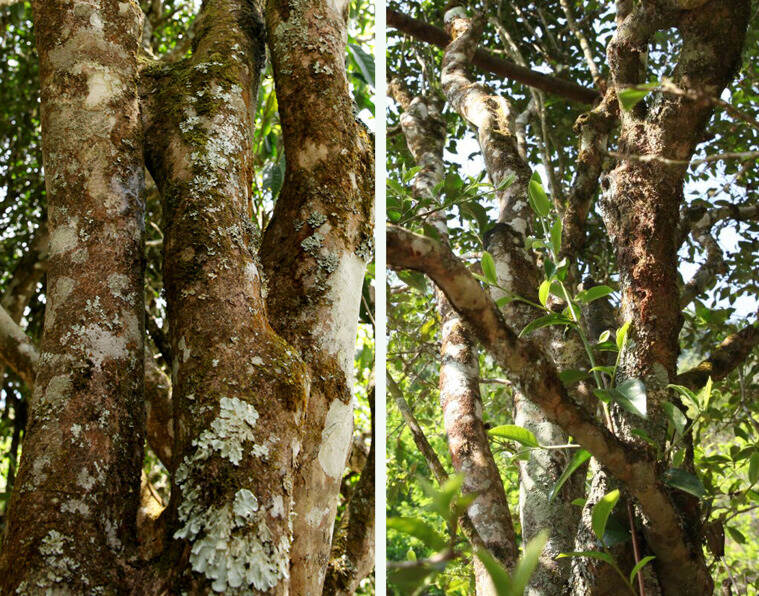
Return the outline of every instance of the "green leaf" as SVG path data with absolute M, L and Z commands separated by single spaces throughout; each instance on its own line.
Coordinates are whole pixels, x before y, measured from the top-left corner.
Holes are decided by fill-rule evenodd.
M 357 44 L 349 43 L 348 46 L 348 50 L 355 63 L 362 75 L 365 82 L 374 87 L 375 83 L 374 72 L 375 74 L 375 64 L 372 56 L 367 53 Z
M 574 384 L 589 377 L 588 373 L 584 371 L 573 369 L 567 369 L 559 373 L 559 378 L 564 385 L 569 386 Z
M 497 307 L 501 308 L 507 304 L 508 304 L 516 300 L 516 296 L 504 296 L 500 298 L 495 302 L 495 303 Z
M 621 352 L 627 340 L 627 336 L 631 322 L 627 321 L 617 330 L 616 335 L 616 343 L 619 350 Z
M 441 486 L 436 499 L 439 511 L 446 519 L 450 514 L 450 507 L 453 500 L 460 492 L 464 479 L 463 474 L 452 474 Z
M 550 213 L 551 209 L 551 203 L 543 187 L 538 173 L 534 171 L 528 186 L 528 192 L 532 208 L 540 217 L 544 217 Z
M 694 392 L 688 388 L 680 385 L 669 384 L 667 387 L 675 390 L 681 395 L 685 397 L 694 404 L 695 407 L 700 411 L 701 408 L 700 403 L 698 398 Z
M 479 496 L 480 492 L 474 492 L 465 494 L 458 497 L 454 500 L 453 506 L 453 510 L 456 516 L 459 517 L 463 515 L 474 501 Z
M 529 430 L 519 426 L 513 425 L 501 425 L 487 430 L 490 436 L 502 438 L 515 441 L 528 447 L 539 447 L 539 444 L 534 434 Z
M 748 476 L 749 480 L 752 485 L 759 481 L 759 452 L 755 451 L 750 458 Z
M 490 576 L 496 591 L 497 596 L 511 596 L 512 592 L 512 582 L 510 576 L 500 563 L 485 549 L 477 549 L 475 552 Z
M 540 285 L 538 294 L 539 300 L 541 305 L 545 306 L 547 302 L 548 297 L 550 293 L 551 283 L 549 280 L 544 280 Z
M 521 337 L 541 328 L 554 325 L 569 325 L 573 323 L 568 318 L 561 314 L 553 313 L 552 314 L 546 315 L 535 320 L 530 323 L 520 332 L 519 336 Z
M 666 484 L 695 496 L 701 498 L 706 494 L 706 490 L 700 480 L 693 474 L 681 468 L 671 468 L 664 473 L 663 479 Z
M 426 277 L 423 273 L 407 270 L 403 270 L 397 272 L 399 278 L 410 287 L 415 289 L 424 294 L 427 289 L 427 284 Z
M 608 519 L 620 496 L 620 491 L 616 489 L 603 496 L 594 506 L 592 510 L 591 521 L 592 528 L 599 540 L 603 540 Z
M 629 579 L 630 584 L 632 585 L 636 576 L 643 568 L 646 564 L 655 559 L 655 557 L 649 555 L 640 560 L 633 568 L 630 574 Z
M 516 178 L 516 174 L 510 174 L 496 186 L 496 190 L 503 190 L 510 186 L 514 182 Z
M 562 227 L 562 222 L 560 218 L 557 218 L 554 222 L 551 228 L 550 232 L 550 236 L 553 252 L 556 258 L 558 258 L 560 254 L 561 249 Z
M 663 408 L 668 418 L 672 424 L 678 436 L 682 436 L 688 423 L 688 420 L 681 410 L 675 405 L 669 402 L 664 402 Z
M 733 540 L 739 544 L 746 544 L 746 537 L 737 529 L 731 526 L 726 526 L 725 528 L 727 532 Z
M 406 559 L 410 561 L 416 561 L 417 557 L 415 551 L 411 548 L 410 547 L 407 551 L 406 555 Z
M 543 530 L 532 539 L 531 539 L 525 548 L 522 556 L 519 560 L 514 570 L 512 577 L 512 584 L 510 596 L 523 596 L 528 583 L 538 563 L 540 557 L 545 547 L 549 534 L 547 530 Z
M 423 542 L 426 546 L 435 551 L 443 551 L 447 546 L 447 542 L 437 531 L 425 522 L 416 518 L 402 517 L 393 517 L 386 520 L 387 528 L 395 530 L 414 537 Z
M 404 589 L 404 593 L 411 594 L 415 593 L 417 588 L 423 584 L 424 580 L 430 575 L 443 570 L 429 565 L 416 565 L 414 566 L 392 570 L 389 574 L 389 581 L 394 584 Z
M 638 378 L 628 378 L 617 386 L 616 390 L 622 395 L 622 398 L 618 399 L 619 403 L 626 409 L 632 413 L 637 415 L 643 418 L 647 418 L 647 397 L 645 385 Z
M 707 410 L 711 399 L 712 385 L 713 385 L 711 376 L 709 377 L 705 386 L 701 390 L 698 395 L 699 400 L 703 411 Z
M 484 276 L 487 281 L 493 285 L 497 285 L 497 280 L 496 269 L 494 261 L 492 256 L 488 251 L 483 251 L 481 259 L 481 264 Z
M 618 98 L 624 110 L 629 111 L 656 87 L 654 83 L 653 85 L 640 85 L 636 88 L 629 88 L 618 91 Z
M 575 299 L 579 302 L 586 304 L 606 296 L 614 292 L 614 289 L 608 286 L 600 285 L 578 292 Z
M 549 494 L 549 502 L 553 501 L 563 485 L 582 464 L 590 458 L 591 454 L 586 449 L 579 449 L 575 454 L 561 475 Z
M 603 343 L 609 340 L 611 331 L 607 329 L 603 332 L 601 334 L 598 339 L 598 344 Z

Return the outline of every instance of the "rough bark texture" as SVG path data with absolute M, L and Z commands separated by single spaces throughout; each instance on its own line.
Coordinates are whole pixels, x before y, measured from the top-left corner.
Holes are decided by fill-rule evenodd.
M 645 422 L 620 413 L 618 417 L 625 436 L 633 427 L 644 428 L 654 440 L 663 445 L 666 431 L 666 418 L 661 407 L 670 397 L 665 385 L 675 378 L 681 320 L 679 291 L 677 285 L 678 218 L 683 196 L 684 167 L 653 160 L 647 161 L 622 159 L 605 180 L 602 208 L 607 231 L 615 246 L 621 281 L 623 318 L 631 323 L 630 341 L 622 359 L 623 375 L 640 378 L 646 384 L 648 417 Z M 607 56 L 615 89 L 645 81 L 644 55 L 653 34 L 658 30 L 675 26 L 683 37 L 683 47 L 673 74 L 673 83 L 682 90 L 717 97 L 733 77 L 738 66 L 747 24 L 749 3 L 713 0 L 688 11 L 666 2 L 637 4 L 628 13 L 618 15 L 619 25 L 608 47 Z M 662 92 L 631 110 L 621 112 L 620 152 L 640 156 L 658 156 L 672 160 L 689 161 L 713 109 L 711 103 L 695 100 L 685 95 Z M 689 536 L 684 547 L 690 550 L 677 559 L 657 557 L 655 564 L 665 594 L 676 594 L 686 580 L 691 585 L 693 594 L 711 593 L 712 584 L 697 536 Z M 657 524 L 644 519 L 644 529 L 649 543 L 654 544 L 664 538 Z
M 137 58 L 140 12 L 135 4 L 106 1 L 96 6 L 85 2 L 34 3 L 35 29 L 40 60 L 41 106 L 50 244 L 46 317 L 29 421 L 20 470 L 10 504 L 7 532 L 0 561 L 0 593 L 113 593 L 120 587 L 134 540 L 143 439 L 143 303 L 142 299 L 143 169 L 137 86 Z
M 249 140 L 264 55 L 264 30 L 262 8 L 254 3 L 231 0 L 208 0 L 201 10 L 192 58 L 150 70 L 145 94 L 148 165 L 163 197 L 164 271 L 171 345 L 176 469 L 169 507 L 169 531 L 178 542 L 172 552 L 180 560 L 168 585 L 195 593 L 242 590 L 276 594 L 288 592 L 293 492 L 293 464 L 299 448 L 299 432 L 308 398 L 308 377 L 300 357 L 268 324 L 256 250 L 258 231 L 252 226 L 248 206 L 252 172 Z M 189 567 L 181 565 L 189 555 Z
M 468 510 L 468 518 L 490 553 L 506 568 L 514 567 L 517 557 L 516 538 L 502 480 L 491 450 L 482 417 L 482 402 L 479 389 L 479 367 L 478 354 L 471 334 L 439 288 L 436 292 L 437 310 L 441 327 L 440 399 L 448 445 L 454 469 L 464 477 L 462 489 L 464 493 L 479 493 Z M 421 168 L 412 181 L 412 190 L 415 198 L 434 197 L 434 189 L 441 181 L 444 175 L 443 150 L 445 143 L 445 123 L 441 116 L 439 102 L 432 96 L 419 95 L 408 101 L 407 94 L 402 92 L 399 81 L 394 83 L 396 101 L 405 109 L 401 119 L 401 125 L 409 148 L 416 162 Z M 489 575 L 479 559 L 474 558 L 475 592 L 480 596 L 495 594 L 495 588 Z M 427 219 L 434 226 L 443 242 L 448 243 L 449 234 L 443 211 L 437 211 Z
M 495 187 L 499 208 L 499 222 L 489 234 L 486 242 L 495 262 L 499 288 L 493 290 L 495 299 L 501 298 L 505 293 L 535 299 L 540 280 L 537 267 L 532 257 L 523 247 L 532 216 L 527 197 L 530 169 L 520 155 L 516 138 L 511 132 L 514 127 L 513 108 L 507 99 L 491 94 L 484 85 L 470 82 L 467 72 L 467 65 L 476 49 L 478 33 L 469 20 L 453 9 L 446 14 L 447 27 L 454 40 L 444 52 L 441 82 L 450 102 L 463 117 L 476 127 L 480 145 L 489 177 Z M 540 559 L 540 564 L 530 581 L 529 593 L 561 594 L 566 591 L 570 562 L 554 558 L 572 547 L 578 512 L 569 503 L 583 485 L 571 482 L 553 504 L 549 502 L 549 493 L 568 463 L 568 454 L 561 450 L 530 450 L 528 461 L 520 463 L 520 516 L 523 540 L 528 541 L 544 528 L 550 528 L 552 534 Z M 539 408 L 519 391 L 515 391 L 515 423 L 532 431 L 542 445 L 561 445 L 568 441 L 561 428 L 548 420 Z M 582 347 L 547 332 L 540 335 L 543 341 L 554 348 L 552 356 L 561 358 L 561 366 L 570 362 L 573 368 L 582 357 Z M 535 317 L 532 308 L 520 303 L 512 303 L 503 307 L 503 317 L 512 328 L 521 329 Z M 515 179 L 510 186 L 502 188 L 510 175 Z
M 345 71 L 346 2 L 269 0 L 266 11 L 266 25 L 274 70 L 287 162 L 284 185 L 262 243 L 262 261 L 268 280 L 267 306 L 274 329 L 299 350 L 309 374 L 311 384 L 295 478 L 291 592 L 295 594 L 319 594 L 325 578 L 337 505 L 337 495 L 350 446 L 353 424 L 352 406 L 353 356 L 365 263 L 372 255 L 373 147 L 367 132 L 355 119 Z

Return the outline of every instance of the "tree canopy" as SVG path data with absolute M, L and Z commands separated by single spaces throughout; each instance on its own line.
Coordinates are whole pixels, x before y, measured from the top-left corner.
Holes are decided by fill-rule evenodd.
M 545 529 L 552 535 L 531 582 L 533 593 L 557 593 L 536 582 L 560 579 L 578 591 L 583 573 L 615 582 L 616 566 L 638 593 L 637 579 L 628 577 L 638 561 L 643 579 L 664 568 L 653 537 L 646 528 L 647 507 L 632 480 L 622 478 L 627 467 L 587 465 L 596 440 L 570 431 L 569 410 L 550 412 L 547 400 L 533 396 L 508 334 L 497 337 L 493 327 L 504 326 L 547 351 L 569 396 L 631 449 L 640 445 L 656 463 L 656 482 L 680 512 L 716 585 L 751 594 L 756 582 L 759 458 L 756 410 L 759 384 L 756 259 L 759 249 L 759 212 L 756 193 L 759 80 L 755 58 L 759 28 L 756 2 L 742 7 L 748 21 L 740 58 L 725 68 L 725 90 L 694 80 L 712 65 L 692 39 L 697 11 L 712 11 L 715 25 L 724 15 L 715 3 L 556 1 L 546 3 L 490 2 L 461 6 L 439 2 L 391 2 L 388 6 L 388 219 L 389 304 L 388 395 L 388 554 L 395 593 L 473 593 L 479 546 L 464 517 L 438 505 L 440 498 L 465 499 L 475 486 L 466 451 L 480 453 L 475 430 L 470 429 L 463 449 L 450 416 L 463 416 L 467 408 L 452 409 L 443 371 L 456 358 L 445 348 L 451 317 L 440 310 L 441 301 L 449 301 L 475 341 L 475 366 L 466 371 L 471 393 L 479 393 L 482 420 L 512 518 L 518 545 Z M 675 326 L 677 371 L 669 376 L 662 410 L 655 409 L 654 387 L 630 352 L 657 349 L 650 336 L 640 336 L 645 292 L 622 246 L 635 229 L 614 219 L 613 209 L 634 220 L 638 208 L 629 190 L 619 191 L 627 163 L 641 167 L 636 184 L 668 185 L 665 177 L 643 167 L 656 162 L 679 171 L 673 217 L 657 214 L 642 241 L 653 246 L 664 229 L 672 229 L 671 258 L 676 260 L 674 317 L 650 324 L 653 335 Z M 682 158 L 665 142 L 638 145 L 630 135 L 660 125 L 663 137 L 679 132 L 664 113 L 677 95 L 688 98 L 679 110 L 701 102 L 707 123 Z M 559 511 L 563 495 L 574 529 L 561 548 L 594 553 L 560 559 L 550 543 L 559 544 L 550 516 L 534 507 L 543 498 Z M 546 424 L 561 424 L 570 449 L 545 449 Z M 462 281 L 467 273 L 492 295 L 497 315 Z M 617 57 L 632 48 L 645 53 L 634 73 Z M 498 239 L 505 235 L 525 249 L 522 257 L 504 255 Z M 619 41 L 649 16 L 638 41 Z M 457 70 L 455 50 L 463 54 L 467 69 Z M 526 398 L 542 407 L 534 411 L 522 406 Z M 612 478 L 599 487 L 599 469 Z M 488 492 L 481 483 L 470 499 Z M 526 198 L 526 212 L 513 206 Z M 553 576 L 544 569 L 559 565 Z

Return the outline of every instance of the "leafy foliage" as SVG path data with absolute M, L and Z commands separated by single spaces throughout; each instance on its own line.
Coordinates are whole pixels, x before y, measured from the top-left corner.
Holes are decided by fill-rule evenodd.
M 703 510 L 703 527 L 725 528 L 724 558 L 718 545 L 707 553 L 717 582 L 731 580 L 736 591 L 749 589 L 759 581 L 756 511 L 759 507 L 759 420 L 756 415 L 759 392 L 759 359 L 755 349 L 731 375 L 700 390 L 673 387 L 671 401 L 664 406 L 670 433 L 660 455 L 668 464 L 663 479 L 677 498 L 698 498 Z M 529 225 L 527 246 L 544 272 L 533 303 L 515 295 L 498 300 L 499 307 L 518 299 L 535 310 L 533 321 L 520 331 L 524 337 L 545 326 L 560 327 L 566 335 L 579 333 L 587 323 L 589 306 L 606 303 L 617 310 L 621 302 L 616 256 L 600 215 L 596 193 L 588 216 L 584 249 L 574 263 L 561 262 L 561 223 L 554 206 L 564 204 L 576 174 L 578 138 L 573 125 L 585 108 L 546 93 L 541 112 L 527 116 L 525 155 L 534 173 L 528 189 L 534 216 Z M 407 187 L 418 170 L 400 128 L 401 108 L 390 101 L 387 117 L 388 221 L 436 239 L 437 235 L 424 219 L 431 210 L 443 211 L 452 249 L 486 285 L 496 285 L 494 264 L 485 249 L 485 235 L 497 219 L 496 203 L 474 135 L 448 105 L 443 111 L 447 132 L 444 178 L 431 197 L 413 197 Z M 424 433 L 444 465 L 451 469 L 438 400 L 440 326 L 434 308 L 434 287 L 422 274 L 388 273 L 388 371 L 398 383 Z M 711 229 L 723 250 L 727 273 L 682 311 L 680 371 L 698 365 L 725 338 L 754 321 L 759 290 L 754 264 L 759 256 L 759 220 L 724 218 Z M 561 4 L 555 0 L 538 4 L 521 1 L 488 3 L 480 47 L 545 73 L 592 87 L 593 81 L 580 45 L 567 24 Z M 623 319 L 583 341 L 595 364 L 585 370 L 561 370 L 560 379 L 570 388 L 581 382 L 592 382 L 601 408 L 623 407 L 643 423 L 648 413 L 648 390 L 639 379 L 616 378 L 621 352 L 634 346 L 634 333 Z M 517 466 L 530 449 L 539 449 L 513 421 L 513 390 L 488 355 L 479 356 L 483 414 L 512 511 L 517 510 Z M 759 172 L 752 161 L 728 160 L 689 167 L 684 196 L 686 211 L 696 218 L 712 208 L 755 206 Z M 432 475 L 391 399 L 388 404 L 388 515 L 422 516 L 429 524 L 428 500 L 415 477 Z M 441 51 L 391 29 L 388 33 L 388 79 L 399 79 L 410 91 L 443 97 L 439 85 Z M 654 101 L 660 85 L 672 75 L 672 60 L 683 44 L 673 29 L 657 34 L 648 57 L 647 86 L 623 92 L 624 109 L 647 109 Z M 756 150 L 759 130 L 718 105 L 695 158 L 720 153 Z M 759 111 L 759 69 L 756 58 L 759 39 L 759 16 L 754 5 L 742 66 L 721 99 L 754 119 Z M 603 57 L 615 27 L 613 4 L 589 0 L 569 2 L 603 77 L 609 72 Z M 424 579 L 424 594 L 465 594 L 473 592 L 472 568 L 458 560 Z M 532 96 L 525 85 L 472 70 L 473 75 L 512 102 L 515 114 L 525 114 Z M 391 8 L 440 28 L 447 5 L 437 0 L 390 2 Z M 388 534 L 388 558 L 403 561 L 410 546 L 419 560 L 428 559 L 435 550 L 393 530 Z M 707 256 L 702 246 L 689 235 L 678 254 L 681 282 L 689 280 Z M 577 448 L 550 497 L 555 498 L 569 477 L 590 457 L 586 450 Z M 637 573 L 652 561 L 645 555 L 636 567 L 619 571 L 627 584 L 634 585 Z M 567 283 L 568 268 L 576 267 L 578 280 L 593 279 L 593 283 L 579 288 Z M 611 555 L 600 550 L 586 555 L 617 564 Z M 608 151 L 619 151 L 615 130 L 609 137 Z M 693 447 L 693 464 L 685 465 L 690 443 Z M 650 441 L 641 427 L 632 434 Z

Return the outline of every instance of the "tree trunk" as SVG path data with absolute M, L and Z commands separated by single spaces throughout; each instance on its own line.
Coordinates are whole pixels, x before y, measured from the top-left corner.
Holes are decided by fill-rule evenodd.
M 143 226 L 143 167 L 139 113 L 137 55 L 141 16 L 137 5 L 108 1 L 96 6 L 81 1 L 65 5 L 34 2 L 35 31 L 40 62 L 41 112 L 50 240 L 46 318 L 22 460 L 9 509 L 7 532 L 0 562 L 0 592 L 112 593 L 119 589 L 134 543 L 144 436 L 142 256 Z
M 515 565 L 518 553 L 515 534 L 502 480 L 490 447 L 482 417 L 483 409 L 479 386 L 479 358 L 471 334 L 441 291 L 436 289 L 436 306 L 441 328 L 440 400 L 451 459 L 455 470 L 463 475 L 462 493 L 479 493 L 466 514 L 489 553 L 507 569 Z M 441 116 L 439 102 L 432 96 L 418 95 L 411 99 L 398 80 L 391 85 L 395 97 L 404 109 L 401 123 L 408 147 L 421 169 L 411 182 L 415 198 L 434 197 L 434 189 L 444 177 L 443 150 L 446 136 L 445 123 Z M 475 584 L 477 596 L 488 596 L 496 593 L 492 580 L 479 559 L 474 557 Z M 429 223 L 437 230 L 442 242 L 448 243 L 448 229 L 443 212 L 438 211 L 428 218 Z

